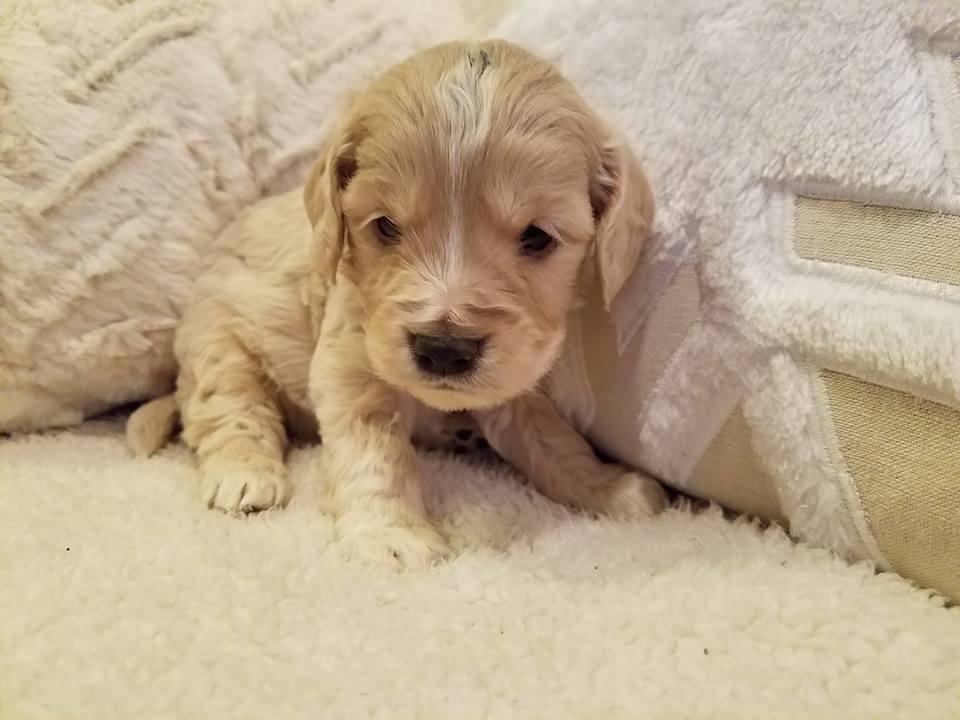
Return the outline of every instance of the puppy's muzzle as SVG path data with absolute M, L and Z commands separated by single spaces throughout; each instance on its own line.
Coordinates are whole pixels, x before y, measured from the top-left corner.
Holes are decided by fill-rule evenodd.
M 435 377 L 453 377 L 463 375 L 473 370 L 482 355 L 485 342 L 483 338 L 470 338 L 451 335 L 430 335 L 410 333 L 408 337 L 409 346 L 416 365 L 422 373 Z

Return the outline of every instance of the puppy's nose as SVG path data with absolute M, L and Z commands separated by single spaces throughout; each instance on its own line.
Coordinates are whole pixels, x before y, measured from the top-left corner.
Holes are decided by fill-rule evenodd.
M 482 353 L 484 340 L 447 335 L 426 335 L 409 333 L 410 349 L 416 364 L 420 370 L 426 374 L 441 377 L 461 375 L 473 369 Z

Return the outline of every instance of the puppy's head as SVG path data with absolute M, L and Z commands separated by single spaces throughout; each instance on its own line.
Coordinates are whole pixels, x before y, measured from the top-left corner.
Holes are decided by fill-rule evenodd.
M 324 156 L 312 172 L 305 189 L 305 202 L 314 230 L 316 272 L 327 272 L 330 283 L 338 272 L 358 286 L 364 307 L 367 350 L 376 373 L 429 405 L 446 410 L 493 406 L 534 387 L 554 361 L 563 339 L 579 272 L 586 258 L 597 269 L 607 307 L 635 266 L 641 242 L 652 220 L 653 197 L 631 151 L 611 137 L 571 85 L 547 63 L 506 42 L 492 41 L 477 44 L 451 43 L 429 49 L 394 67 L 356 99 Z

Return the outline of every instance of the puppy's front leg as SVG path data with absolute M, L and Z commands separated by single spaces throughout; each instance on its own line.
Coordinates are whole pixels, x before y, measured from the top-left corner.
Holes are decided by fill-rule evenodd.
M 404 417 L 401 395 L 371 373 L 362 344 L 362 336 L 348 334 L 318 343 L 311 370 L 311 392 L 320 425 L 330 492 L 338 535 L 352 556 L 371 561 L 387 563 L 397 568 L 428 565 L 448 552 L 447 544 L 428 521 L 422 499 L 418 460 L 410 439 L 409 418 Z
M 627 519 L 651 516 L 662 510 L 667 502 L 666 493 L 656 480 L 618 465 L 601 463 L 585 440 L 561 415 L 551 400 L 537 391 L 489 410 L 474 412 L 488 442 L 506 460 L 523 472 L 540 492 L 554 501 L 592 512 L 599 512 L 616 518 Z

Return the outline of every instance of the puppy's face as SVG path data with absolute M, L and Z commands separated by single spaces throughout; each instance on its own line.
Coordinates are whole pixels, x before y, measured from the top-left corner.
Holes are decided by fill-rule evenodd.
M 502 42 L 437 46 L 394 68 L 356 100 L 326 158 L 313 173 L 305 191 L 306 206 L 314 224 L 320 270 L 329 272 L 331 263 L 358 287 L 364 307 L 367 351 L 375 373 L 431 406 L 448 410 L 492 406 L 532 388 L 552 364 L 562 343 L 580 269 L 588 253 L 598 267 L 608 302 L 632 269 L 653 208 L 649 191 L 632 155 L 612 142 L 572 87 L 550 66 L 518 48 Z

